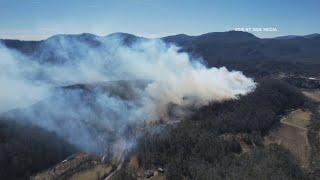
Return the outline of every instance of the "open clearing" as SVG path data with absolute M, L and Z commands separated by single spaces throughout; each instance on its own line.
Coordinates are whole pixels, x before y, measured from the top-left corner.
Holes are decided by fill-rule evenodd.
M 309 91 L 311 90 L 309 90 L 302 91 L 303 94 L 311 99 L 316 102 L 320 102 L 320 90 L 315 90 Z
M 101 165 L 94 166 L 93 168 L 76 173 L 69 178 L 71 180 L 82 180 L 97 179 L 101 179 L 112 172 L 113 168 L 112 166 L 103 165 L 99 164 Z
M 265 137 L 265 144 L 269 144 L 274 143 L 282 145 L 292 152 L 292 153 L 300 163 L 304 167 L 308 167 L 310 160 L 310 145 L 308 139 L 308 135 L 307 137 L 308 131 L 307 126 L 309 125 L 312 112 L 302 110 L 301 108 L 290 113 L 285 117 L 281 119 L 281 126 L 277 129 L 273 130 L 269 135 Z
M 311 115 L 312 113 L 308 111 L 304 111 L 300 109 L 299 109 L 292 112 L 288 115 L 282 119 L 281 118 L 281 123 L 283 124 L 287 124 L 295 127 L 300 128 L 307 130 L 307 127 L 310 123 Z
M 112 164 L 105 164 L 101 162 L 100 157 L 83 153 L 78 153 L 80 154 L 75 154 L 69 157 L 54 167 L 47 170 L 38 174 L 30 179 L 37 180 L 51 180 L 60 179 L 81 180 L 89 180 L 102 179 L 107 176 L 113 172 L 115 168 Z

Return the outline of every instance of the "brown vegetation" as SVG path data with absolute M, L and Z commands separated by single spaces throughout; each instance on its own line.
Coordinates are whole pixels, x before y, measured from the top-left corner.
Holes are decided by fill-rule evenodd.
M 303 94 L 312 100 L 316 102 L 320 102 L 320 90 L 306 90 L 302 92 L 304 93 Z
M 272 131 L 269 135 L 265 137 L 265 144 L 269 144 L 274 143 L 281 145 L 285 147 L 296 157 L 303 167 L 308 168 L 310 161 L 310 146 L 308 138 L 308 133 L 307 126 L 309 125 L 311 116 L 311 112 L 299 109 L 290 113 L 286 117 L 282 119 L 280 127 Z
M 101 162 L 101 158 L 97 156 L 80 153 L 81 154 L 76 154 L 71 156 L 54 167 L 48 170 L 38 174 L 31 178 L 31 179 L 36 180 L 44 180 L 65 179 L 77 180 L 96 179 L 101 179 L 108 176 L 115 168 L 114 166 L 109 164 L 105 164 Z

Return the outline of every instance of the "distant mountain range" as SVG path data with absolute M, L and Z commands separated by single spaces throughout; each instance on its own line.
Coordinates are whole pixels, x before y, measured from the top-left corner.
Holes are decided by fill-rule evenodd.
M 294 69 L 298 69 L 297 71 L 317 72 L 316 68 L 320 68 L 320 34 L 313 34 L 302 36 L 291 35 L 272 38 L 259 38 L 247 32 L 235 31 L 229 31 L 227 32 L 215 32 L 204 34 L 197 36 L 192 36 L 181 34 L 159 38 L 166 42 L 173 43 L 181 47 L 181 51 L 189 52 L 193 56 L 203 58 L 208 66 L 226 66 L 234 69 L 238 69 L 250 73 L 261 72 L 261 66 L 265 66 L 267 73 L 272 73 L 273 71 L 269 72 L 268 66 L 272 66 L 279 65 L 279 67 L 272 67 L 272 69 L 278 69 L 277 72 L 282 70 L 285 65 Z M 62 38 L 71 41 L 75 39 L 86 43 L 92 47 L 101 45 L 97 38 L 107 38 L 115 36 L 120 36 L 124 43 L 129 45 L 137 40 L 148 40 L 147 38 L 135 36 L 135 35 L 123 33 L 116 33 L 105 36 L 98 36 L 91 34 L 85 33 L 76 35 L 55 35 L 45 40 L 37 41 L 4 40 L 0 40 L 3 44 L 9 48 L 15 49 L 27 55 L 32 55 L 38 52 L 41 46 L 52 41 L 57 41 Z M 306 67 L 302 70 L 301 64 Z M 247 66 L 250 66 L 249 71 Z
M 302 38 L 312 38 L 319 37 L 320 35 L 320 34 L 316 33 L 311 34 L 302 36 L 296 35 L 291 35 L 283 36 L 275 37 L 275 39 L 287 39 Z
M 305 36 L 283 37 L 261 39 L 249 33 L 234 31 L 228 31 L 230 32 L 210 33 L 197 36 L 192 36 L 180 35 L 165 37 L 163 39 L 169 42 L 175 43 L 183 47 L 186 51 L 201 55 L 208 61 L 209 65 L 215 65 L 220 61 L 237 61 L 260 60 L 282 61 L 297 62 L 314 61 L 319 62 L 320 58 L 320 34 L 314 34 Z

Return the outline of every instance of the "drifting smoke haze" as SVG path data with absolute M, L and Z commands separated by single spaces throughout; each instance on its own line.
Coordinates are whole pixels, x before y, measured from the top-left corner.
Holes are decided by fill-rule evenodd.
M 193 59 L 186 53 L 179 52 L 179 48 L 174 45 L 165 43 L 159 40 L 153 40 L 141 39 L 127 44 L 121 35 L 113 35 L 105 37 L 94 37 L 92 42 L 85 42 L 76 38 L 72 38 L 65 36 L 52 37 L 45 41 L 37 52 L 27 57 L 0 45 L 0 82 L 2 86 L 0 96 L 0 112 L 21 121 L 31 123 L 56 133 L 67 141 L 85 151 L 98 153 L 102 152 L 118 139 L 125 139 L 127 147 L 134 144 L 135 138 L 124 137 L 126 128 L 132 124 L 138 124 L 146 121 L 163 119 L 168 120 L 168 105 L 172 104 L 183 107 L 194 106 L 198 107 L 213 101 L 221 101 L 236 98 L 240 95 L 244 95 L 252 91 L 255 87 L 254 81 L 237 71 L 229 71 L 225 68 L 206 68 L 199 59 Z
M 43 99 L 46 95 L 48 91 L 47 86 L 43 86 L 40 82 L 37 82 L 32 79 L 28 79 L 38 70 L 38 68 L 35 63 L 27 60 L 27 58 L 18 53 L 11 50 L 7 49 L 0 44 L 0 81 L 1 85 L 0 102 L 0 113 L 11 109 L 16 108 L 27 106 L 39 100 Z

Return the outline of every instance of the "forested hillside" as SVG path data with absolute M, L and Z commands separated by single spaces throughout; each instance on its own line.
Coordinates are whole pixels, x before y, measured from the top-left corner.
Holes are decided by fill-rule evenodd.
M 264 135 L 272 128 L 276 128 L 279 124 L 280 116 L 290 109 L 306 106 L 304 97 L 294 87 L 279 81 L 266 79 L 261 81 L 256 91 L 237 100 L 210 104 L 200 109 L 190 118 L 180 123 L 177 127 L 168 129 L 167 135 L 147 135 L 141 140 L 137 150 L 141 165 L 147 169 L 161 167 L 167 170 L 166 175 L 168 179 L 209 179 L 213 177 L 217 179 L 263 179 L 268 176 L 274 179 L 303 179 L 307 178 L 306 173 L 300 168 L 295 159 L 287 150 L 280 146 L 276 145 L 264 146 L 262 140 Z M 240 143 L 239 138 L 251 147 L 248 153 Z

